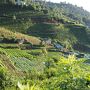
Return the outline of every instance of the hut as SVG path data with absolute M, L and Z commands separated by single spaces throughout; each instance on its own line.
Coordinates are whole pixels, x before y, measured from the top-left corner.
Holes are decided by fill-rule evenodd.
M 46 45 L 51 45 L 52 44 L 52 40 L 47 38 L 44 38 L 44 41 Z
M 25 39 L 19 39 L 18 42 L 19 45 L 23 44 L 25 41 Z
M 59 50 L 62 51 L 64 50 L 64 47 L 61 45 L 57 43 L 53 43 L 54 47 Z

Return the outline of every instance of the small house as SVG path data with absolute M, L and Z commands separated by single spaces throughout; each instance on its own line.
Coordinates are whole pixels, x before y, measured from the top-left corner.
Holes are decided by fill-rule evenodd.
M 57 43 L 55 43 L 53 44 L 56 49 L 63 51 L 64 49 L 65 48 L 61 45 Z
M 52 45 L 52 40 L 47 38 L 43 38 L 42 40 L 41 38 L 41 45 Z
M 52 40 L 47 38 L 44 38 L 44 41 L 46 45 L 51 45 L 52 44 Z
M 19 39 L 18 42 L 19 45 L 23 44 L 25 41 L 24 39 Z
M 47 45 L 51 45 L 52 44 L 52 40 L 50 39 L 49 39 L 45 41 Z

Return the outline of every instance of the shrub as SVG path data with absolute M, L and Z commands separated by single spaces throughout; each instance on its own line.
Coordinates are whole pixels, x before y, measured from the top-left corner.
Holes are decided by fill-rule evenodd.
M 5 84 L 6 78 L 4 69 L 0 66 L 0 90 L 3 90 L 5 88 Z

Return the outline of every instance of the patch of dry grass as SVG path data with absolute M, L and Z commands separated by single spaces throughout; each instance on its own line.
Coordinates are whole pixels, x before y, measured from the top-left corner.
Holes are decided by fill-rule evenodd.
M 32 43 L 33 44 L 39 44 L 40 42 L 41 41 L 37 38 L 32 36 L 27 36 L 29 35 L 22 34 L 18 32 L 13 32 L 8 30 L 8 29 L 1 27 L 0 28 L 0 38 L 14 39 L 19 39 L 23 38 L 24 39 L 28 42 Z

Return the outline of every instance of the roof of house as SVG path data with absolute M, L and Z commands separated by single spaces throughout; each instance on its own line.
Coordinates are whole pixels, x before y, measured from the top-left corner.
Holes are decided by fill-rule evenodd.
M 63 46 L 59 45 L 61 44 L 55 43 L 54 42 L 54 46 L 57 48 L 63 48 Z

